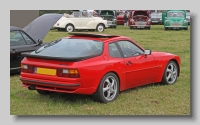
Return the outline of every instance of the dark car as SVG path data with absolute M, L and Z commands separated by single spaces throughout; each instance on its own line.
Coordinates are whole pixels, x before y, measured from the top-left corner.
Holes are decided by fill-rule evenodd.
M 117 24 L 117 20 L 116 19 L 117 15 L 115 10 L 99 10 L 99 16 L 101 17 L 105 20 L 107 20 L 108 27 L 112 28 L 116 28 Z
M 62 17 L 62 14 L 45 14 L 37 18 L 23 28 L 16 27 L 14 26 L 10 26 L 10 73 L 16 73 L 20 72 L 20 64 L 23 57 L 21 54 L 21 53 L 26 52 L 31 52 L 35 50 L 39 47 L 40 47 L 44 44 L 42 41 L 48 32 L 56 22 L 56 21 Z
M 151 15 L 151 24 L 162 24 L 162 13 L 160 12 L 152 12 Z

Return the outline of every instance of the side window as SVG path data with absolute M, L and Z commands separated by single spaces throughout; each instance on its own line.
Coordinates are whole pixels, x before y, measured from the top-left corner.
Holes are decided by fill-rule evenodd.
M 121 55 L 115 43 L 110 43 L 109 46 L 109 55 L 112 57 L 121 57 Z
M 27 43 L 28 44 L 34 44 L 36 43 L 25 34 L 26 33 L 21 32 L 22 35 Z
M 23 37 L 19 31 L 11 31 L 10 34 L 10 46 L 15 46 L 26 45 L 26 43 Z
M 121 48 L 124 55 L 124 57 L 130 57 L 139 55 L 144 53 L 142 49 L 141 49 L 133 43 L 129 41 L 119 41 L 118 43 L 120 47 Z

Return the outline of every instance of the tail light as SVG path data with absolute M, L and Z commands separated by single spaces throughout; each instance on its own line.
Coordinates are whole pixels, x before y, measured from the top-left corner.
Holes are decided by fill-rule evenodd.
M 57 23 L 57 26 L 59 26 L 59 23 Z
M 21 72 L 29 73 L 33 73 L 34 71 L 34 66 L 23 64 L 21 64 Z
M 79 78 L 80 77 L 79 73 L 77 69 L 57 69 L 57 76 L 60 77 L 74 78 Z

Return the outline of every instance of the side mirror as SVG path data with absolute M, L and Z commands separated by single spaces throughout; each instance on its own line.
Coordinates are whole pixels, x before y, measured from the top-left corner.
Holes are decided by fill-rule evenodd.
M 38 45 L 40 45 L 44 42 L 42 40 L 38 39 L 37 42 L 38 40 Z
M 146 55 L 151 55 L 151 50 L 145 50 L 144 53 Z

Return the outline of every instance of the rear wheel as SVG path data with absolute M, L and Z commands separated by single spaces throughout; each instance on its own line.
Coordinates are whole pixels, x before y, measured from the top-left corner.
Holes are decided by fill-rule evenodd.
M 71 24 L 68 24 L 65 29 L 67 32 L 73 32 L 74 28 L 75 27 Z
M 105 75 L 102 79 L 100 83 L 97 91 L 93 96 L 94 100 L 98 101 L 102 103 L 107 103 L 115 100 L 117 97 L 119 93 L 119 81 L 117 76 L 113 73 L 109 73 Z
M 168 28 L 166 27 L 164 27 L 164 30 L 168 30 Z
M 162 82 L 160 83 L 167 84 L 167 85 L 174 84 L 176 82 L 178 74 L 178 67 L 176 63 L 177 62 L 171 61 L 166 65 L 166 67 L 163 75 Z

